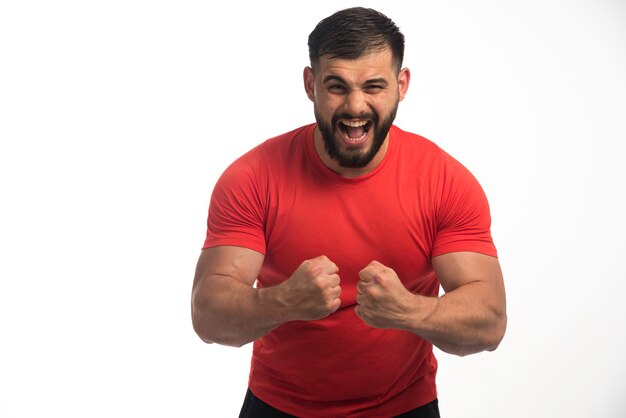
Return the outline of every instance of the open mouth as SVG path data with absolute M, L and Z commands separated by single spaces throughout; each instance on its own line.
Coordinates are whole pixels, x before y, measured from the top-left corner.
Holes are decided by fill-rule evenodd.
M 341 120 L 338 122 L 338 126 L 343 135 L 344 140 L 349 144 L 358 144 L 364 141 L 367 135 L 373 124 L 370 120 Z

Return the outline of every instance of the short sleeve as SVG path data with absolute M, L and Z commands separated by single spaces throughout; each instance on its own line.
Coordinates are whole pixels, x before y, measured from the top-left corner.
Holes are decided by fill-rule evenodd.
M 497 251 L 490 232 L 491 224 L 491 216 L 487 198 L 481 186 L 474 176 L 460 163 L 442 151 L 443 157 L 442 170 L 439 182 L 440 197 L 436 211 L 437 224 L 435 241 L 433 246 L 432 257 L 447 253 L 464 251 L 480 253 L 496 257 Z
M 245 247 L 265 254 L 266 249 L 264 229 L 265 219 L 265 195 L 259 167 L 258 149 L 255 149 L 237 160 L 227 168 L 217 182 L 213 190 L 210 202 L 207 224 L 207 235 L 202 249 L 226 245 Z

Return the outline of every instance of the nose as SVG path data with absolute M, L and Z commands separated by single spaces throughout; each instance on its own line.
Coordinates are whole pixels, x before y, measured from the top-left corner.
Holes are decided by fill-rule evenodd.
M 346 112 L 356 116 L 357 115 L 367 112 L 367 105 L 365 95 L 362 91 L 356 89 L 349 92 L 346 97 L 345 102 L 345 110 Z

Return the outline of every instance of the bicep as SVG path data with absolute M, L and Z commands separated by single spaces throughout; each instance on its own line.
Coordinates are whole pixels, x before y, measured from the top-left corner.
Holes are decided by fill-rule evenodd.
M 431 254 L 435 256 L 471 251 L 496 256 L 497 252 L 491 236 L 491 216 L 488 202 L 484 191 L 474 176 L 463 166 L 455 160 L 448 156 L 445 172 L 439 186 L 441 190 L 436 204 L 435 229 L 436 233 Z
M 452 252 L 437 256 L 432 259 L 432 264 L 438 279 L 446 293 L 450 292 L 463 286 L 475 284 L 479 285 L 484 296 L 503 306 L 505 302 L 505 298 L 503 278 L 501 269 L 498 258 L 474 252 Z
M 204 249 L 200 255 L 197 263 L 193 287 L 194 290 L 208 280 L 213 276 L 226 276 L 237 280 L 249 286 L 253 286 L 262 266 L 264 258 L 263 254 L 254 250 L 242 247 L 232 246 L 218 246 Z

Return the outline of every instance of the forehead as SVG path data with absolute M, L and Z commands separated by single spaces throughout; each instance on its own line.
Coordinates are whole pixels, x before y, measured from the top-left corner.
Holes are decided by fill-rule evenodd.
M 393 78 L 395 74 L 395 69 L 391 50 L 388 48 L 380 51 L 376 51 L 355 59 L 330 58 L 322 56 L 319 61 L 319 79 L 322 81 L 329 76 L 337 76 L 350 82 L 358 82 L 376 78 Z

